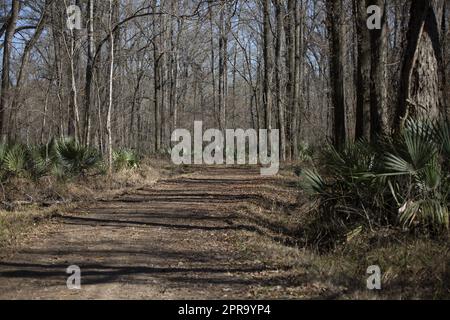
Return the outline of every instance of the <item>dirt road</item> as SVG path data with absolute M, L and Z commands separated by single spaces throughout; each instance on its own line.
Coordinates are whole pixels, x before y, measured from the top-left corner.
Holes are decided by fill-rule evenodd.
M 260 226 L 240 216 L 238 212 L 242 205 L 252 201 L 255 205 L 265 200 L 260 191 L 277 192 L 276 196 L 283 196 L 283 192 L 289 193 L 289 189 L 282 189 L 279 180 L 264 179 L 259 176 L 259 170 L 236 169 L 208 169 L 179 178 L 162 181 L 155 186 L 139 189 L 109 200 L 99 202 L 53 220 L 46 230 L 33 236 L 28 243 L 6 258 L 0 259 L 0 299 L 213 299 L 228 298 L 301 297 L 301 292 L 306 291 L 313 297 L 321 295 L 325 289 L 302 276 L 292 274 L 288 265 L 268 261 L 263 257 L 280 245 L 270 238 Z M 74 264 L 81 268 L 82 289 L 78 291 L 68 290 L 66 268 Z M 262 243 L 257 250 L 246 247 L 245 242 Z

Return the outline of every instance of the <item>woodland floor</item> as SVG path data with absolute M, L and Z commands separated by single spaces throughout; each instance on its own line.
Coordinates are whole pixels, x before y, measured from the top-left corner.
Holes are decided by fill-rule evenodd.
M 259 169 L 242 167 L 226 168 L 222 167 L 194 168 L 190 167 L 152 184 L 116 193 L 100 193 L 98 199 L 79 202 L 74 209 L 59 209 L 56 213 L 28 228 L 13 245 L 0 247 L 0 299 L 288 299 L 367 299 L 450 298 L 449 275 L 450 248 L 448 243 L 428 240 L 403 240 L 376 233 L 374 241 L 361 236 L 336 251 L 322 254 L 308 248 L 303 241 L 305 207 L 299 207 L 299 203 L 310 201 L 299 192 L 298 179 L 287 168 L 279 177 L 261 178 Z M 383 267 L 383 290 L 378 293 L 366 289 L 366 267 L 375 264 Z M 66 285 L 67 278 L 66 269 L 74 264 L 81 268 L 81 290 L 69 290 Z
M 282 245 L 271 230 L 258 224 L 256 220 L 241 214 L 243 206 L 283 202 L 288 205 L 295 202 L 295 190 L 289 180 L 260 178 L 259 170 L 244 168 L 210 168 L 198 170 L 180 177 L 164 180 L 155 185 L 127 192 L 119 196 L 87 205 L 52 219 L 50 223 L 37 228 L 27 240 L 13 251 L 3 252 L 0 256 L 0 299 L 173 299 L 320 298 L 335 297 L 339 290 L 286 261 L 280 262 L 272 253 L 279 252 L 283 246 L 296 262 L 301 261 L 301 251 Z M 66 286 L 66 268 L 71 265 L 80 266 L 82 274 L 82 289 L 78 291 L 68 290 Z

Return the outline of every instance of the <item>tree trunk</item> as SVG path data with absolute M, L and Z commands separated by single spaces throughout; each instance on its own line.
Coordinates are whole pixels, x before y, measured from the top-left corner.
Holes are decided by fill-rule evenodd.
M 12 42 L 16 28 L 16 25 L 20 9 L 20 4 L 19 0 L 13 0 L 12 4 L 11 15 L 7 23 L 4 39 L 3 53 L 2 66 L 1 89 L 0 98 L 0 134 L 2 137 L 2 141 L 4 138 L 4 128 L 5 110 L 8 106 L 8 99 L 10 84 L 10 57 L 12 49 Z
M 346 129 L 345 114 L 346 110 L 345 106 L 344 73 L 343 67 L 345 62 L 344 55 L 344 26 L 342 0 L 326 0 L 330 39 L 330 73 L 332 97 L 333 119 L 333 142 L 335 146 L 339 148 L 344 146 L 346 142 Z
M 160 68 L 159 64 L 160 58 L 159 47 L 156 39 L 155 38 L 153 43 L 154 47 L 153 53 L 154 65 L 153 63 L 154 71 L 154 89 L 153 93 L 154 105 L 154 139 L 155 139 L 154 143 L 155 153 L 159 152 L 161 148 L 161 133 L 160 126 L 161 128 L 160 117 L 160 105 L 159 101 L 160 83 Z M 156 18 L 153 21 L 153 31 L 155 35 L 159 32 L 157 25 Z M 153 3 L 153 12 L 156 12 L 157 6 L 157 1 L 155 0 Z
M 93 77 L 94 61 L 95 49 L 94 30 L 95 8 L 94 0 L 88 0 L 88 28 L 87 41 L 88 47 L 87 54 L 88 54 L 87 58 L 86 73 L 85 85 L 84 108 L 84 142 L 87 146 L 90 144 L 91 122 L 91 113 L 90 115 L 91 107 L 92 87 Z
M 286 147 L 285 124 L 285 115 L 283 102 L 281 96 L 281 74 L 282 70 L 281 65 L 282 43 L 281 39 L 283 32 L 284 25 L 283 24 L 283 14 L 281 6 L 282 5 L 281 0 L 275 0 L 276 21 L 277 25 L 276 39 L 275 50 L 275 72 L 276 100 L 276 104 L 278 112 L 278 125 L 280 132 L 280 138 L 281 146 L 280 151 L 282 160 L 286 160 Z
M 370 132 L 371 140 L 374 141 L 379 137 L 387 133 L 388 129 L 387 102 L 386 72 L 387 56 L 387 28 L 386 5 L 385 0 L 369 0 L 369 4 L 378 6 L 381 10 L 382 14 L 381 29 L 375 29 L 370 31 L 371 54 L 371 71 L 370 75 L 371 81 L 370 106 L 370 119 L 371 127 Z
M 292 139 L 296 130 L 294 122 L 292 121 L 296 103 L 295 66 L 295 24 L 296 0 L 289 0 L 287 11 L 285 14 L 286 18 L 285 28 L 286 46 L 287 55 L 286 60 L 286 69 L 288 73 L 288 80 L 286 86 L 286 92 L 288 104 L 287 109 L 288 116 L 286 118 L 290 120 L 286 122 L 287 139 L 290 143 L 287 149 L 289 159 L 292 159 L 293 155 L 292 153 L 293 147 Z
M 293 149 L 292 152 L 294 159 L 298 159 L 299 146 L 301 131 L 301 116 L 304 111 L 304 98 L 303 94 L 304 70 L 303 58 L 305 53 L 304 40 L 304 0 L 298 1 L 295 10 L 295 82 L 294 107 L 293 122 L 292 145 Z
M 450 26 L 449 28 L 450 20 L 450 4 L 448 1 L 444 3 L 444 8 L 442 14 L 442 29 L 441 27 L 442 33 L 442 44 L 444 55 L 443 63 L 444 67 L 443 74 L 443 80 L 442 80 L 444 91 L 444 107 L 445 111 L 444 112 L 446 117 L 450 117 L 450 80 L 449 82 L 450 76 Z
M 264 66 L 263 89 L 263 97 L 265 121 L 265 129 L 270 131 L 272 128 L 272 115 L 271 94 L 270 85 L 271 87 L 272 65 L 270 51 L 270 47 L 272 44 L 271 38 L 270 17 L 270 0 L 263 0 L 264 29 L 263 34 L 263 52 Z
M 442 88 L 440 82 L 443 70 L 442 49 L 440 37 L 440 21 L 442 14 L 444 0 L 425 0 L 423 1 L 412 1 L 410 11 L 410 19 L 407 36 L 407 44 L 402 69 L 399 96 L 393 127 L 395 131 L 400 130 L 407 117 L 420 118 L 437 118 L 444 112 L 442 96 Z
M 355 135 L 356 139 L 366 138 L 368 141 L 370 137 L 370 78 L 371 62 L 370 41 L 368 29 L 366 25 L 367 15 L 367 5 L 366 0 L 353 0 L 353 4 L 356 23 L 358 60 L 357 65 L 356 106 L 356 124 Z
M 113 32 L 112 22 L 113 18 L 113 1 L 110 1 L 109 31 L 110 43 L 110 58 L 109 81 L 109 87 L 108 106 L 106 123 L 106 127 L 108 142 L 107 140 L 108 150 L 108 156 L 109 172 L 111 175 L 113 168 L 113 150 L 112 127 L 111 120 L 112 116 L 113 98 L 113 90 L 114 70 L 115 48 L 115 38 Z

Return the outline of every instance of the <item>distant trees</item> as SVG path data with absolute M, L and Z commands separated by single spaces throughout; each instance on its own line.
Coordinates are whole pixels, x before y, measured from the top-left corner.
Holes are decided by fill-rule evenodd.
M 0 129 L 5 139 L 29 142 L 49 141 L 52 137 L 73 136 L 84 145 L 92 145 L 108 155 L 111 149 L 128 146 L 150 153 L 165 153 L 170 145 L 170 133 L 175 128 L 191 128 L 194 120 L 203 120 L 206 126 L 224 129 L 228 127 L 280 129 L 282 159 L 297 159 L 303 143 L 321 143 L 330 140 L 338 146 L 359 138 L 375 141 L 377 137 L 400 127 L 405 117 L 440 116 L 448 112 L 449 45 L 449 7 L 447 1 L 355 0 L 224 0 L 106 1 L 74 0 L 70 1 L 38 0 L 33 3 L 9 0 L 0 10 L 0 53 L 2 60 L 0 103 Z M 68 30 L 66 5 L 79 5 L 82 15 L 82 30 Z M 369 29 L 366 22 L 379 12 L 380 28 Z

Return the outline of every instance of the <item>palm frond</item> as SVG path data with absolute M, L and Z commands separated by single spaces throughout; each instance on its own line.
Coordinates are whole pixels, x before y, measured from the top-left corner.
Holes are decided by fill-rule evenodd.
M 320 194 L 322 195 L 327 194 L 326 188 L 326 184 L 320 174 L 319 174 L 315 171 L 307 169 L 303 170 L 302 175 L 301 174 L 302 180 L 301 185 L 304 190 L 312 194 Z

